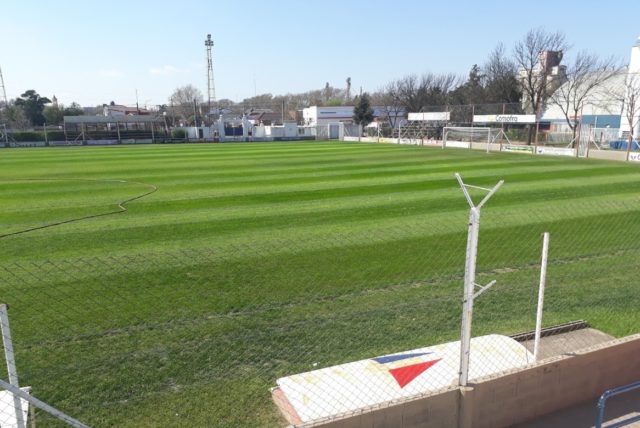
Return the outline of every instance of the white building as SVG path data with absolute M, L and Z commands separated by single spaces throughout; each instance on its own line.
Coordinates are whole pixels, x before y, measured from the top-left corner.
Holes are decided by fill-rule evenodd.
M 625 88 L 636 94 L 640 94 L 640 38 L 639 36 L 631 50 L 631 53 L 629 65 L 625 83 Z M 628 113 L 628 103 L 625 103 L 622 115 L 621 126 L 620 125 L 621 136 L 627 135 L 631 131 L 627 117 Z M 635 128 L 632 133 L 634 139 L 638 140 L 640 137 L 640 112 L 638 107 L 636 104 L 636 113 L 633 122 L 635 122 Z M 628 99 L 629 95 L 627 92 L 624 96 Z M 640 102 L 638 99 L 635 103 Z
M 585 100 L 584 107 L 580 113 L 582 124 L 592 126 L 596 128 L 605 128 L 620 129 L 619 138 L 628 135 L 629 125 L 626 115 L 627 97 L 627 87 L 635 85 L 637 93 L 640 89 L 640 38 L 637 39 L 631 50 L 629 65 L 626 71 L 613 77 L 592 92 Z M 551 123 L 551 129 L 557 131 L 567 131 L 566 117 L 558 105 L 549 102 L 542 116 L 541 121 Z M 634 139 L 640 137 L 640 124 L 634 131 Z
M 623 107 L 623 98 L 625 83 L 627 77 L 626 73 L 612 77 L 590 93 L 585 99 L 583 109 L 579 114 L 581 117 L 581 123 L 585 125 L 590 125 L 595 128 L 620 128 L 622 124 L 621 116 Z M 551 131 L 568 132 L 569 130 L 565 115 L 559 105 L 549 102 L 541 118 L 541 122 L 546 122 L 551 123 Z M 561 97 L 557 92 L 554 96 Z
M 354 106 L 337 106 L 331 107 L 317 106 L 313 106 L 303 109 L 303 118 L 305 126 L 313 126 L 333 124 L 338 123 L 353 124 Z M 392 127 L 396 126 L 397 121 L 406 118 L 406 112 L 400 108 L 388 108 L 381 106 L 371 106 L 374 113 L 374 120 L 382 122 L 389 122 Z

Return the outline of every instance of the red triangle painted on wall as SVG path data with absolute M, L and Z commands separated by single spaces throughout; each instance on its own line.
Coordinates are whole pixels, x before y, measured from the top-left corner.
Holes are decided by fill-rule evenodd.
M 393 376 L 401 388 L 403 388 L 421 374 L 441 360 L 440 359 L 430 361 L 411 365 L 388 370 L 392 376 Z

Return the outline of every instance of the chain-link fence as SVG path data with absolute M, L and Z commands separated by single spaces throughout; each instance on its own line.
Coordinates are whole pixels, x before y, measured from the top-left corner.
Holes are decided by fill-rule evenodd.
M 458 384 L 462 304 L 468 213 L 461 190 L 447 184 L 425 197 L 431 213 L 409 212 L 392 222 L 367 220 L 367 206 L 360 207 L 361 220 L 326 235 L 309 230 L 302 238 L 282 238 L 283 233 L 260 235 L 207 249 L 93 257 L 61 255 L 43 261 L 19 261 L 9 253 L 0 265 L 0 296 L 9 308 L 19 386 L 31 387 L 31 395 L 92 426 L 277 426 L 285 423 L 272 400 L 276 400 L 293 423 L 328 418 L 369 405 Z M 555 183 L 544 191 L 527 191 L 527 181 L 506 184 L 483 209 L 479 240 L 476 283 L 484 285 L 495 279 L 496 284 L 476 299 L 473 320 L 469 380 L 533 361 L 532 331 L 535 327 L 543 231 L 551 234 L 543 324 L 545 328 L 582 320 L 554 333 L 543 332 L 542 357 L 571 352 L 594 343 L 592 335 L 570 334 L 572 330 L 588 331 L 586 324 L 609 335 L 620 336 L 640 331 L 638 280 L 640 237 L 640 201 L 634 182 L 619 182 L 617 197 L 605 202 L 589 198 L 574 199 L 572 185 Z M 49 413 L 30 405 L 28 419 L 43 427 L 57 424 Z M 12 395 L 4 392 L 2 427 L 12 423 Z M 471 198 L 481 197 L 483 190 L 471 188 Z M 492 186 L 489 180 L 479 178 L 478 186 Z M 520 209 L 525 197 L 530 210 Z M 404 207 L 389 206 L 390 214 Z

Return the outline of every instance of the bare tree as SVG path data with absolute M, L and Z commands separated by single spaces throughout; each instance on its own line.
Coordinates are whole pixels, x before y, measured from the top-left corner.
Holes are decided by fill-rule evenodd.
M 600 59 L 594 54 L 583 51 L 578 53 L 572 63 L 567 67 L 566 76 L 566 82 L 550 95 L 550 102 L 558 106 L 562 112 L 568 125 L 572 132 L 572 140 L 574 147 L 577 129 L 580 124 L 581 113 L 585 104 L 598 90 L 606 82 L 619 73 L 621 69 L 612 57 Z
M 381 107 L 383 114 L 389 122 L 389 126 L 393 129 L 397 127 L 399 118 L 405 115 L 405 108 L 399 94 L 398 85 L 397 81 L 390 82 L 377 92 L 371 95 L 371 100 L 373 104 Z
M 623 110 L 623 116 L 629 126 L 629 130 L 626 159 L 629 160 L 629 155 L 633 144 L 634 136 L 637 142 L 640 137 L 640 74 L 631 72 L 627 75 L 627 78 L 625 84 L 625 100 Z
M 519 69 L 521 85 L 525 102 L 525 110 L 532 114 L 536 114 L 538 121 L 545 103 L 553 89 L 550 84 L 552 79 L 555 86 L 562 82 L 552 76 L 553 67 L 559 65 L 550 61 L 552 52 L 560 60 L 563 53 L 568 47 L 563 33 L 559 32 L 550 33 L 541 28 L 528 31 L 524 38 L 514 45 L 514 59 Z M 528 145 L 532 142 L 533 128 L 529 128 Z
M 409 112 L 417 112 L 422 111 L 425 106 L 442 106 L 446 105 L 449 99 L 450 92 L 460 85 L 460 78 L 454 74 L 440 74 L 426 73 L 419 77 L 415 74 L 409 75 L 395 81 L 397 97 L 402 106 Z
M 7 106 L 0 111 L 0 123 L 6 124 L 9 128 L 18 129 L 27 129 L 29 126 L 29 121 L 24 112 L 23 109 L 15 105 L 15 100 L 10 100 Z
M 487 102 L 512 103 L 521 102 L 522 92 L 521 86 L 518 80 L 517 65 L 511 58 L 507 57 L 504 45 L 500 42 L 490 54 L 488 60 L 483 66 Z
M 184 86 L 176 88 L 170 97 L 169 100 L 174 114 L 186 121 L 191 117 L 194 116 L 194 111 L 197 105 L 203 103 L 203 96 L 201 91 L 193 85 L 189 84 Z

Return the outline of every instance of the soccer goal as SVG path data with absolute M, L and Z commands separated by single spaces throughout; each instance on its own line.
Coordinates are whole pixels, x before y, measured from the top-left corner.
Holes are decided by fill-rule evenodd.
M 468 148 L 472 148 L 472 143 L 483 143 L 487 145 L 487 152 L 492 144 L 502 144 L 503 141 L 510 143 L 509 139 L 501 128 L 477 127 L 445 127 L 443 130 L 443 147 Z

